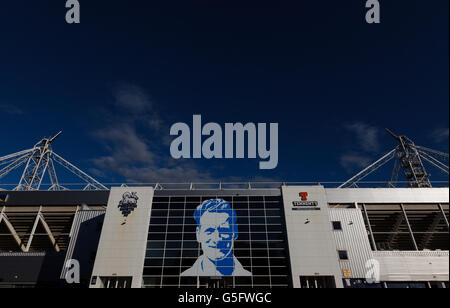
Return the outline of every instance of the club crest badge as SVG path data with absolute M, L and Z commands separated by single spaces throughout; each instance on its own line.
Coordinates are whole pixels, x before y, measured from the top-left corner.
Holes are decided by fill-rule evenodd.
M 122 199 L 119 203 L 118 207 L 125 218 L 129 216 L 134 210 L 137 206 L 137 202 L 139 199 L 137 195 L 137 192 L 125 192 L 122 197 Z

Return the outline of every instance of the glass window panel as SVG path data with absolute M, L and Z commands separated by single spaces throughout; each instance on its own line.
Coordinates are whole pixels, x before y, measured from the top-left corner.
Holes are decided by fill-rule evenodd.
M 170 213 L 175 210 L 179 211 L 180 210 L 184 210 L 185 206 L 185 203 L 171 203 L 170 206 Z
M 169 205 L 168 203 L 153 203 L 152 206 L 152 211 L 155 210 L 168 209 Z
M 150 225 L 166 225 L 167 223 L 167 219 L 165 216 L 164 218 L 158 217 L 153 217 L 153 214 L 152 217 L 150 221 Z
M 248 215 L 249 204 L 247 203 L 233 203 L 232 205 L 233 209 L 235 209 L 237 211 L 243 211 L 244 213 L 246 210 Z
M 151 259 L 146 259 L 144 263 L 144 266 L 149 267 L 162 267 L 164 260 L 163 258 L 155 258 Z
M 270 209 L 271 210 L 266 210 L 266 216 L 277 217 L 281 217 L 281 212 L 280 210 L 276 210 Z
M 272 285 L 288 285 L 289 281 L 288 278 L 289 280 L 288 276 L 272 276 L 271 279 Z
M 164 250 L 160 250 L 152 249 L 146 251 L 146 258 L 162 258 L 164 255 Z
M 239 224 L 238 229 L 240 234 L 241 233 L 248 233 L 250 231 L 250 227 L 249 225 L 245 225 Z
M 156 197 L 157 196 L 153 197 L 153 203 L 167 202 L 169 201 L 169 197 L 158 197 L 160 196 Z
M 171 242 L 167 241 L 169 242 L 166 242 L 166 249 L 172 249 L 181 248 L 182 243 L 181 241 Z
M 150 225 L 149 230 L 150 233 L 165 233 L 166 231 L 166 226 L 156 225 L 157 226 L 153 225 Z
M 164 233 L 151 233 L 150 235 L 149 233 L 148 240 L 155 241 L 164 241 L 166 237 L 166 234 Z
M 244 258 L 249 257 L 251 256 L 249 248 L 248 250 L 244 249 L 238 249 L 240 250 L 235 250 L 234 253 L 236 257 L 240 260 L 240 258 Z
M 188 258 L 192 257 L 196 257 L 195 258 L 199 256 L 199 250 L 197 249 L 183 249 L 182 253 L 183 257 L 188 257 Z
M 253 255 L 252 262 L 252 266 L 255 267 L 255 266 L 260 267 L 267 267 L 269 266 L 269 262 L 268 258 L 255 258 L 255 255 Z
M 282 230 L 282 226 L 280 225 L 267 225 L 266 228 L 267 226 L 267 231 L 270 232 L 281 232 Z
M 270 277 L 268 276 L 254 276 L 253 279 L 253 284 L 256 285 L 270 285 Z
M 161 277 L 144 277 L 143 281 L 143 285 L 146 286 L 155 286 L 159 287 L 161 283 Z M 146 273 L 147 269 L 144 269 L 144 275 L 146 275 Z
M 183 231 L 183 226 L 181 225 L 169 225 L 167 228 L 167 232 L 170 233 L 182 233 Z
M 235 277 L 235 281 L 236 285 L 251 285 L 252 283 L 252 277 Z
M 179 282 L 179 277 L 169 277 L 165 276 L 167 277 L 163 277 L 162 282 L 163 286 L 178 286 Z
M 171 225 L 183 225 L 184 219 L 181 217 L 169 217 L 168 223 Z
M 186 231 L 183 235 L 183 239 L 185 242 L 188 241 L 196 241 L 196 233 L 192 232 L 186 233 Z
M 165 242 L 163 241 L 155 241 L 149 240 L 147 243 L 147 248 L 150 249 L 164 249 L 165 245 Z
M 181 250 L 166 250 L 165 253 L 165 257 L 168 258 L 173 258 L 180 257 L 181 255 Z
M 265 211 L 263 210 L 257 210 L 251 209 L 250 212 L 250 216 L 253 217 L 265 217 Z
M 259 202 L 264 200 L 263 196 L 250 196 L 249 199 L 250 202 Z
M 179 273 L 179 267 L 181 264 L 181 260 L 178 258 L 168 258 L 166 257 L 164 261 L 164 269 L 163 275 L 173 275 L 165 271 L 168 267 L 176 267 L 176 271 L 174 275 L 178 275 Z
M 268 275 L 270 275 L 270 271 L 268 267 L 257 267 L 253 266 L 252 269 L 252 273 L 254 276 L 259 275 L 263 276 Z
M 184 285 L 185 286 L 189 285 L 193 286 L 197 286 L 197 277 L 181 277 L 180 280 L 180 285 Z
M 273 202 L 278 201 L 276 202 L 281 202 L 281 196 L 265 196 L 265 201 L 268 202 Z
M 246 196 L 237 196 L 233 197 L 233 202 L 248 202 L 248 197 Z
M 228 201 L 236 211 L 238 217 L 239 233 L 238 239 L 234 243 L 234 254 L 241 264 L 254 275 L 256 281 L 252 281 L 252 277 L 234 277 L 235 286 L 242 285 L 253 286 L 271 286 L 269 274 L 282 276 L 271 285 L 289 286 L 290 282 L 286 265 L 287 263 L 286 240 L 282 230 L 284 222 L 280 196 L 271 196 L 267 197 L 257 196 L 221 196 Z M 163 285 L 171 287 L 179 285 L 197 287 L 197 277 L 179 277 L 180 273 L 190 268 L 202 253 L 196 238 L 197 224 L 193 217 L 194 209 L 204 200 L 215 199 L 215 196 L 176 196 L 170 198 L 171 203 L 167 203 L 168 198 L 159 200 L 160 204 L 154 203 L 149 230 L 149 238 L 146 262 L 155 262 L 145 264 L 162 264 L 154 267 L 146 267 L 146 275 L 160 275 L 164 272 Z M 161 277 L 156 277 L 151 286 L 160 287 Z M 203 287 L 211 284 L 210 279 L 202 276 Z M 233 278 L 226 283 L 233 286 Z
M 253 258 L 257 257 L 258 258 L 268 258 L 269 252 L 268 254 L 268 250 L 254 250 L 252 253 Z
M 263 202 L 254 202 L 249 204 L 249 207 L 251 211 L 254 210 L 260 209 L 260 210 L 265 208 L 263 207 L 265 207 Z
M 254 217 L 250 218 L 250 224 L 253 225 L 258 224 L 265 225 L 265 218 L 263 217 Z
M 167 239 L 168 241 L 172 241 L 176 240 L 177 241 L 181 241 L 183 236 L 183 235 L 179 233 L 178 234 L 176 233 L 168 233 L 167 235 Z
M 183 210 L 175 210 L 171 209 L 169 212 L 170 217 L 184 217 L 185 215 L 185 211 Z
M 168 213 L 168 210 L 154 210 L 152 213 L 152 217 L 167 217 Z

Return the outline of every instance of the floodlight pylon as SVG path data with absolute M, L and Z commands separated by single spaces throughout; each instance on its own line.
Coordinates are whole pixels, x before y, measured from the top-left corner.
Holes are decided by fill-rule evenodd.
M 44 138 L 36 144 L 33 148 L 8 155 L 0 157 L 0 167 L 5 166 L 0 169 L 0 179 L 4 177 L 12 171 L 17 169 L 25 164 L 25 168 L 18 184 L 13 190 L 18 191 L 34 191 L 40 189 L 45 175 L 48 174 L 50 181 L 50 186 L 49 190 L 68 190 L 59 183 L 55 168 L 55 163 L 59 164 L 84 181 L 86 185 L 82 190 L 108 190 L 108 188 L 66 160 L 54 152 L 51 145 L 61 133 L 60 132 L 51 138 Z

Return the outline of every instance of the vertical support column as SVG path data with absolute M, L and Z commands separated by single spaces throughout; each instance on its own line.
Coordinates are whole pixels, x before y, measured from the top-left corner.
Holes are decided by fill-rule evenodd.
M 3 219 L 3 215 L 5 211 L 6 207 L 7 206 L 3 206 L 1 211 L 0 214 L 0 223 L 1 223 Z
M 37 213 L 35 221 L 29 238 L 27 244 L 26 249 L 25 247 L 25 252 L 29 252 L 29 250 L 31 246 L 32 241 L 35 234 L 36 229 L 38 224 L 41 211 L 42 207 L 41 205 L 39 208 L 39 209 L 38 213 Z
M 10 232 L 16 242 L 22 251 L 23 252 L 25 252 L 25 248 L 22 242 L 22 241 L 12 225 L 9 220 L 5 213 L 6 208 L 5 206 L 2 210 L 2 211 L 0 214 L 0 220 L 4 220 L 6 226 Z
M 416 251 L 418 251 L 419 250 L 417 244 L 408 218 L 403 204 L 401 202 L 400 206 L 401 208 L 409 230 L 410 234 L 412 240 Z
M 369 230 L 370 236 L 374 249 L 374 251 L 377 251 L 376 241 L 375 241 L 371 225 L 367 212 L 367 210 L 365 204 L 366 203 L 362 203 L 363 212 L 367 222 Z M 358 209 L 358 204 L 359 203 L 355 202 L 355 205 Z
M 444 220 L 446 223 L 448 230 L 449 228 L 449 222 L 446 215 L 441 203 L 438 204 L 438 205 L 441 212 L 443 216 Z
M 41 212 L 40 211 L 38 216 L 53 246 L 56 252 L 59 252 L 60 250 L 55 238 L 52 233 L 50 228 L 44 218 Z

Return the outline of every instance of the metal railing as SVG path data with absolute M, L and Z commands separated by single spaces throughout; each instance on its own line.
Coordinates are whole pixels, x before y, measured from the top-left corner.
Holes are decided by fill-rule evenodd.
M 151 186 L 158 190 L 226 190 L 271 189 L 278 189 L 282 186 L 316 186 L 320 185 L 326 188 L 338 188 L 343 183 L 340 181 L 331 181 L 285 182 L 281 181 L 267 182 L 250 181 L 248 182 L 184 182 L 180 183 L 162 182 L 133 182 L 125 183 L 121 182 L 109 183 L 103 183 L 107 188 L 124 186 L 135 187 Z M 358 182 L 357 185 L 340 189 L 365 188 L 394 188 L 389 182 L 375 181 L 366 181 L 364 182 Z M 86 183 L 60 183 L 60 185 L 65 187 L 68 190 L 84 190 Z M 449 187 L 449 181 L 432 181 L 432 183 L 434 188 L 443 187 Z M 7 191 L 11 190 L 18 185 L 16 184 L 4 184 L 0 183 L 0 191 L 4 190 Z M 401 182 L 397 182 L 396 188 L 408 188 L 408 181 L 403 181 Z M 41 190 L 50 190 L 53 184 L 49 183 L 43 183 L 41 186 Z

